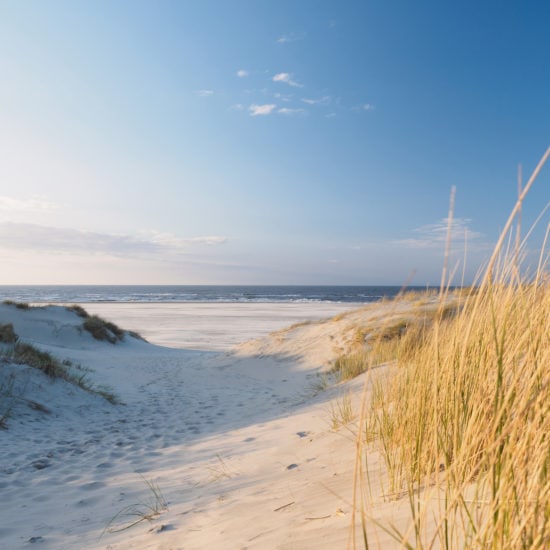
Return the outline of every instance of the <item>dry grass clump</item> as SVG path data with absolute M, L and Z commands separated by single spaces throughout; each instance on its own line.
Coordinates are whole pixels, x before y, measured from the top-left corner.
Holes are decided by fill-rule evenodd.
M 100 539 L 106 532 L 113 533 L 117 533 L 128 529 L 145 521 L 150 522 L 164 512 L 168 510 L 168 504 L 157 482 L 141 477 L 147 486 L 149 495 L 148 499 L 126 506 L 111 519 L 101 534 Z
M 366 350 L 360 350 L 343 355 L 337 358 L 331 370 L 332 373 L 336 375 L 338 381 L 342 381 L 349 380 L 358 376 L 367 370 L 371 364 L 370 359 L 370 352 Z
M 145 338 L 135 331 L 125 331 L 112 322 L 107 321 L 100 317 L 95 315 L 90 315 L 81 305 L 76 304 L 66 307 L 66 309 L 75 313 L 84 320 L 82 327 L 91 334 L 96 339 L 102 341 L 107 341 L 113 344 L 123 340 L 126 333 L 133 338 L 146 342 Z
M 352 379 L 372 367 L 386 362 L 395 360 L 397 356 L 401 356 L 409 350 L 414 348 L 427 337 L 428 332 L 434 323 L 453 317 L 460 309 L 462 303 L 453 296 L 438 307 L 426 306 L 409 311 L 405 314 L 389 317 L 383 322 L 375 326 L 358 328 L 352 340 L 352 350 L 336 359 L 332 371 L 340 381 Z
M 364 411 L 365 429 L 371 453 L 376 446 L 385 463 L 387 475 L 385 494 L 406 495 L 410 512 L 410 525 L 406 530 L 375 522 L 406 548 L 550 549 L 550 278 L 546 269 L 549 258 L 543 247 L 535 276 L 522 281 L 518 264 L 519 249 L 509 254 L 501 252 L 505 237 L 526 193 L 544 162 L 550 155 L 549 148 L 518 201 L 491 258 L 480 286 L 466 298 L 463 307 L 453 315 L 437 315 L 434 323 L 423 328 L 421 337 L 409 345 L 395 347 L 398 367 L 388 379 L 376 384 Z M 364 522 L 363 533 L 368 547 L 367 533 Z M 363 512 L 367 505 L 361 501 Z
M 95 315 L 86 317 L 82 326 L 87 331 L 96 339 L 102 341 L 107 341 L 113 344 L 123 340 L 125 332 L 115 324 Z
M 341 427 L 346 426 L 352 422 L 357 416 L 354 410 L 351 396 L 349 394 L 343 396 L 331 404 L 331 428 L 335 431 L 339 430 Z
M 390 382 L 377 388 L 367 417 L 366 430 L 379 441 L 388 472 L 388 493 L 407 490 L 413 502 L 415 543 L 418 548 L 429 546 L 429 538 L 422 538 L 422 527 L 434 511 L 426 507 L 419 491 L 435 484 L 445 494 L 440 509 L 440 521 L 435 537 L 448 548 L 546 548 L 550 543 L 550 372 L 550 280 L 514 286 L 491 285 L 467 301 L 462 312 L 454 319 L 441 321 L 433 325 L 422 340 L 398 354 L 399 370 Z

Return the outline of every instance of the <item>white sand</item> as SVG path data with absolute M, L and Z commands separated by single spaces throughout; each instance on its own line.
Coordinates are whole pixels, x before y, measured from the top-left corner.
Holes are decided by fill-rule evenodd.
M 209 351 L 228 351 L 238 344 L 247 340 L 260 337 L 298 322 L 328 318 L 340 313 L 359 307 L 359 304 L 331 303 L 292 303 L 101 303 L 80 304 L 89 312 L 111 320 L 128 330 L 134 330 L 151 342 L 162 346 Z
M 26 548 L 37 542 L 40 549 L 126 548 L 185 549 L 323 549 L 346 548 L 350 532 L 355 442 L 352 429 L 331 430 L 331 402 L 344 392 L 361 393 L 362 379 L 317 393 L 318 375 L 352 340 L 356 325 L 385 314 L 390 306 L 377 305 L 326 323 L 310 323 L 241 345 L 230 352 L 206 351 L 205 337 L 181 333 L 182 317 L 188 319 L 192 330 L 202 334 L 208 327 L 207 317 L 163 305 L 100 305 L 88 308 L 162 343 L 204 350 L 198 351 L 162 347 L 129 338 L 116 345 L 97 341 L 79 329 L 81 318 L 59 306 L 24 311 L 0 304 L 0 323 L 12 322 L 20 337 L 59 357 L 92 369 L 88 376 L 97 384 L 109 385 L 125 405 L 114 405 L 59 380 L 54 381 L 30 368 L 4 363 L 0 370 L 4 384 L 10 371 L 18 374 L 12 393 L 20 394 L 28 401 L 16 400 L 7 429 L 0 432 L 0 546 L 7 549 Z M 272 316 L 276 323 L 298 320 L 298 310 L 281 311 L 280 304 L 219 305 L 216 314 L 222 321 L 211 323 L 210 348 L 226 348 L 239 335 L 240 340 L 270 330 L 266 317 Z M 147 513 L 155 503 L 145 481 L 157 483 L 169 507 L 153 519 L 114 533 L 139 518 L 131 512 Z M 375 535 L 382 549 L 392 547 L 382 532 Z M 50 414 L 32 409 L 28 399 L 49 408 Z M 313 307 L 302 318 L 319 316 Z M 222 325 L 228 328 L 229 337 L 223 335 Z M 213 342 L 220 333 L 223 344 Z

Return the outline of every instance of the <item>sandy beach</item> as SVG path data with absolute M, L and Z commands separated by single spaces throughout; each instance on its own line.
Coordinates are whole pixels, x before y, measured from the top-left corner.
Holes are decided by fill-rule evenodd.
M 161 346 L 208 351 L 228 351 L 238 344 L 290 326 L 296 323 L 323 319 L 357 308 L 361 304 L 320 302 L 229 303 L 124 303 L 85 303 L 79 304 L 92 314 L 96 314 L 109 319 L 128 330 L 136 331 L 150 342 Z
M 4 548 L 27 548 L 31 542 L 50 549 L 100 548 L 105 549 L 148 548 L 168 549 L 243 548 L 329 549 L 346 547 L 350 534 L 355 440 L 351 426 L 335 431 L 331 425 L 331 405 L 344 394 L 360 395 L 364 379 L 323 388 L 321 374 L 349 343 L 359 319 L 377 319 L 389 305 L 368 306 L 348 315 L 342 315 L 343 306 L 299 308 L 265 304 L 216 307 L 218 322 L 211 322 L 212 332 L 198 340 L 192 335 L 182 344 L 180 316 L 198 320 L 191 330 L 202 334 L 207 318 L 175 305 L 96 305 L 88 308 L 131 329 L 139 329 L 157 345 L 126 336 L 121 343 L 98 342 L 80 328 L 81 318 L 60 305 L 24 310 L 1 304 L 0 323 L 11 322 L 21 339 L 86 369 L 94 384 L 111 389 L 121 404 L 114 405 L 61 380 L 53 381 L 35 369 L 4 363 L 3 382 L 10 373 L 17 374 L 12 392 L 24 399 L 14 399 L 7 429 L 0 433 L 1 540 Z M 265 332 L 301 317 L 307 321 L 293 328 L 280 330 L 224 351 L 236 339 Z M 338 308 L 341 315 L 329 321 L 315 321 L 311 318 L 334 314 Z M 227 332 L 215 343 L 216 334 L 223 324 Z M 170 348 L 178 343 L 191 349 Z
M 550 33 L 550 2 L 424 2 L 192 0 L 0 1 L 0 550 L 550 550 Z

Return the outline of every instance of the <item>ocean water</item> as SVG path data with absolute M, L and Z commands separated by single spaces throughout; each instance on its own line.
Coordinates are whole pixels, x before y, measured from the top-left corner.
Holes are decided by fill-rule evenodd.
M 110 286 L 106 285 L 96 286 L 42 286 L 0 285 L 0 300 L 10 300 L 37 303 L 100 303 L 104 302 L 125 303 L 284 303 L 307 302 L 356 303 L 366 303 L 378 301 L 384 297 L 395 297 L 399 292 L 401 287 L 393 286 L 213 286 L 192 286 L 188 285 L 172 286 Z M 417 287 L 417 291 L 426 289 Z

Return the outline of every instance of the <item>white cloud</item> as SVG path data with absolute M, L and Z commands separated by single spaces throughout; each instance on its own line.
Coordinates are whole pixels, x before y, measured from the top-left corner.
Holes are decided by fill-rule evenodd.
M 254 104 L 249 106 L 250 115 L 252 116 L 267 115 L 271 114 L 274 110 L 276 108 L 276 104 L 268 104 L 258 105 Z
M 204 90 L 200 90 L 196 91 L 196 94 L 200 97 L 210 97 L 215 94 L 213 90 L 209 90 L 205 89 Z
M 303 98 L 301 101 L 307 104 L 312 105 L 327 105 L 329 104 L 331 99 L 330 96 L 323 96 L 323 97 L 315 99 L 307 98 Z
M 280 108 L 278 111 L 279 114 L 290 115 L 295 115 L 307 113 L 305 109 L 297 108 Z
M 276 41 L 277 43 L 281 44 L 285 44 L 294 42 L 305 38 L 305 33 L 301 32 L 303 33 L 294 33 L 284 34 L 278 37 Z
M 44 196 L 34 195 L 30 197 L 22 199 L 3 195 L 0 195 L 0 211 L 13 212 L 38 212 L 51 211 L 57 209 L 59 206 L 47 200 Z
M 236 74 L 240 78 L 248 77 L 249 73 L 247 70 L 243 69 L 239 69 Z
M 294 94 L 285 94 L 277 92 L 273 94 L 273 97 L 282 101 L 288 102 L 293 100 Z
M 336 117 L 336 113 L 335 112 L 331 112 L 331 113 L 325 115 L 326 118 L 331 118 Z
M 227 237 L 217 236 L 203 236 L 187 238 L 182 238 L 170 233 L 168 233 L 153 231 L 150 237 L 144 237 L 144 242 L 148 241 L 163 247 L 178 248 L 184 248 L 194 244 L 207 245 L 211 246 L 224 243 L 227 241 Z
M 302 88 L 304 84 L 301 84 L 293 80 L 292 81 L 292 76 L 290 73 L 286 73 L 282 72 L 284 73 L 279 73 L 275 74 L 272 78 L 273 82 L 282 82 L 294 87 L 298 87 Z
M 445 246 L 447 237 L 448 219 L 444 218 L 435 223 L 422 226 L 413 230 L 414 237 L 396 240 L 392 243 L 404 246 L 408 248 L 440 248 Z M 469 247 L 474 243 L 478 244 L 483 235 L 470 229 L 471 219 L 455 218 L 452 223 L 451 238 L 452 244 L 462 246 L 464 245 L 466 239 Z
M 132 235 L 100 233 L 68 228 L 62 228 L 26 223 L 0 222 L 0 249 L 4 249 L 62 254 L 99 254 L 120 257 L 149 256 L 156 256 L 166 254 L 177 254 L 185 252 L 195 245 L 212 245 L 221 244 L 227 241 L 227 237 L 217 236 L 204 236 L 184 238 L 168 233 L 154 232 L 137 236 Z
M 376 107 L 372 104 L 368 103 L 364 103 L 355 106 L 351 108 L 352 110 L 357 112 L 366 111 L 374 111 Z
M 244 110 L 244 105 L 239 103 L 238 103 L 230 106 L 230 109 L 233 110 L 241 111 Z

